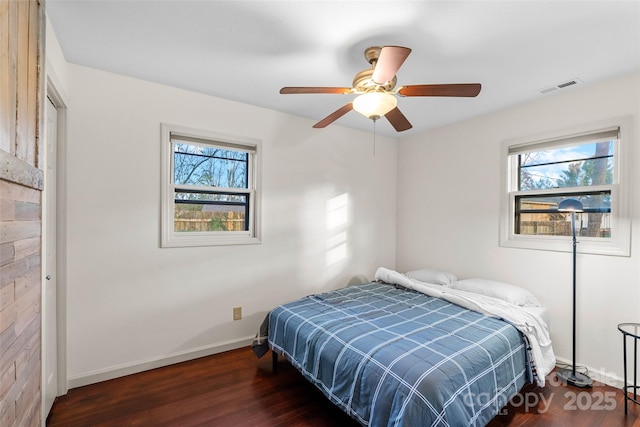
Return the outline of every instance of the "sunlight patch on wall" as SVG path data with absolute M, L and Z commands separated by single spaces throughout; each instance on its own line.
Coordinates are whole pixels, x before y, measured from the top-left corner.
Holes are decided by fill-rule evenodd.
M 349 198 L 347 193 L 342 194 L 332 198 L 327 201 L 326 214 L 326 225 L 328 233 L 326 241 L 326 266 L 329 267 L 347 258 L 348 253 L 347 248 L 347 233 L 349 202 Z
M 347 222 L 348 218 L 348 193 L 342 193 L 344 194 L 335 197 L 327 201 L 327 230 L 332 230 L 337 227 L 345 226 Z
M 327 244 L 326 265 L 330 266 L 346 258 L 347 256 L 346 232 L 342 232 L 334 236 L 329 237 L 327 240 Z

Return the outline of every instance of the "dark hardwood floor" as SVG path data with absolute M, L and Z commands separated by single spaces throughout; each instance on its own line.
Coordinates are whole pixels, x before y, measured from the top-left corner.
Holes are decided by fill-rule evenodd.
M 277 376 L 272 373 L 270 354 L 258 360 L 249 347 L 70 390 L 67 395 L 57 398 L 47 421 L 47 426 L 83 426 L 227 426 L 354 426 L 358 424 L 334 406 L 289 363 L 281 359 Z M 590 426 L 640 427 L 640 405 L 629 404 L 629 414 L 625 417 L 623 396 L 620 390 L 596 383 L 592 389 L 585 390 L 559 385 L 551 373 L 547 386 L 543 388 L 527 385 L 519 394 L 489 425 L 490 427 L 513 426 L 541 427 Z

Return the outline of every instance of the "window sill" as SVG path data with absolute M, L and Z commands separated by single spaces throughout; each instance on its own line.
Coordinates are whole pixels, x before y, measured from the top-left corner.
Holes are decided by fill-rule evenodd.
M 246 235 L 231 236 L 227 235 L 223 236 L 214 236 L 172 235 L 165 239 L 161 242 L 161 248 L 192 247 L 220 246 L 243 245 L 253 245 L 262 243 L 261 239 L 245 234 Z
M 500 246 L 503 247 L 525 249 L 564 252 L 573 252 L 572 238 L 568 236 L 543 238 L 539 236 L 521 236 L 511 235 L 509 238 L 500 238 Z M 598 239 L 583 237 L 577 237 L 576 253 L 616 256 L 630 256 L 630 248 L 628 243 L 618 241 L 611 239 Z

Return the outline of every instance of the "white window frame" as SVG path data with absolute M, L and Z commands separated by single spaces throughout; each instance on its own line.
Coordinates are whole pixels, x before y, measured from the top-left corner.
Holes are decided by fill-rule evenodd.
M 524 193 L 517 191 L 517 163 L 509 153 L 547 143 L 552 146 L 556 140 L 561 144 L 562 140 L 567 140 L 619 128 L 619 138 L 614 147 L 614 179 L 611 185 L 589 187 L 589 190 L 607 189 L 611 191 L 611 224 L 612 234 L 611 238 L 578 237 L 577 252 L 594 254 L 620 256 L 630 256 L 631 228 L 631 173 L 628 162 L 631 157 L 631 117 L 619 117 L 598 122 L 533 136 L 503 141 L 501 147 L 501 177 L 499 245 L 503 247 L 568 252 L 574 250 L 567 236 L 520 235 L 514 233 L 515 203 L 515 196 Z M 533 191 L 526 191 L 529 195 L 561 193 L 584 190 L 584 187 Z
M 213 132 L 162 123 L 161 128 L 162 141 L 161 154 L 162 169 L 161 176 L 162 209 L 161 214 L 161 243 L 161 248 L 256 244 L 261 244 L 261 192 L 260 187 L 261 141 L 255 139 L 221 134 Z M 177 186 L 173 184 L 173 165 L 174 159 L 172 147 L 172 139 L 194 141 L 198 143 L 226 148 L 245 150 L 249 152 L 248 176 L 248 188 L 244 190 L 238 188 L 236 192 L 246 192 L 249 198 L 249 225 L 247 231 L 174 232 L 174 225 L 175 204 L 174 197 L 176 187 L 183 188 L 190 187 L 185 185 Z

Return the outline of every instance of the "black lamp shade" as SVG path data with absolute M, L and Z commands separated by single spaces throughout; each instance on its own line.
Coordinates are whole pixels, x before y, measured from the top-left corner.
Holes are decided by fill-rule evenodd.
M 584 210 L 583 204 L 579 200 L 573 199 L 565 199 L 559 203 L 557 208 L 558 212 L 583 212 Z

